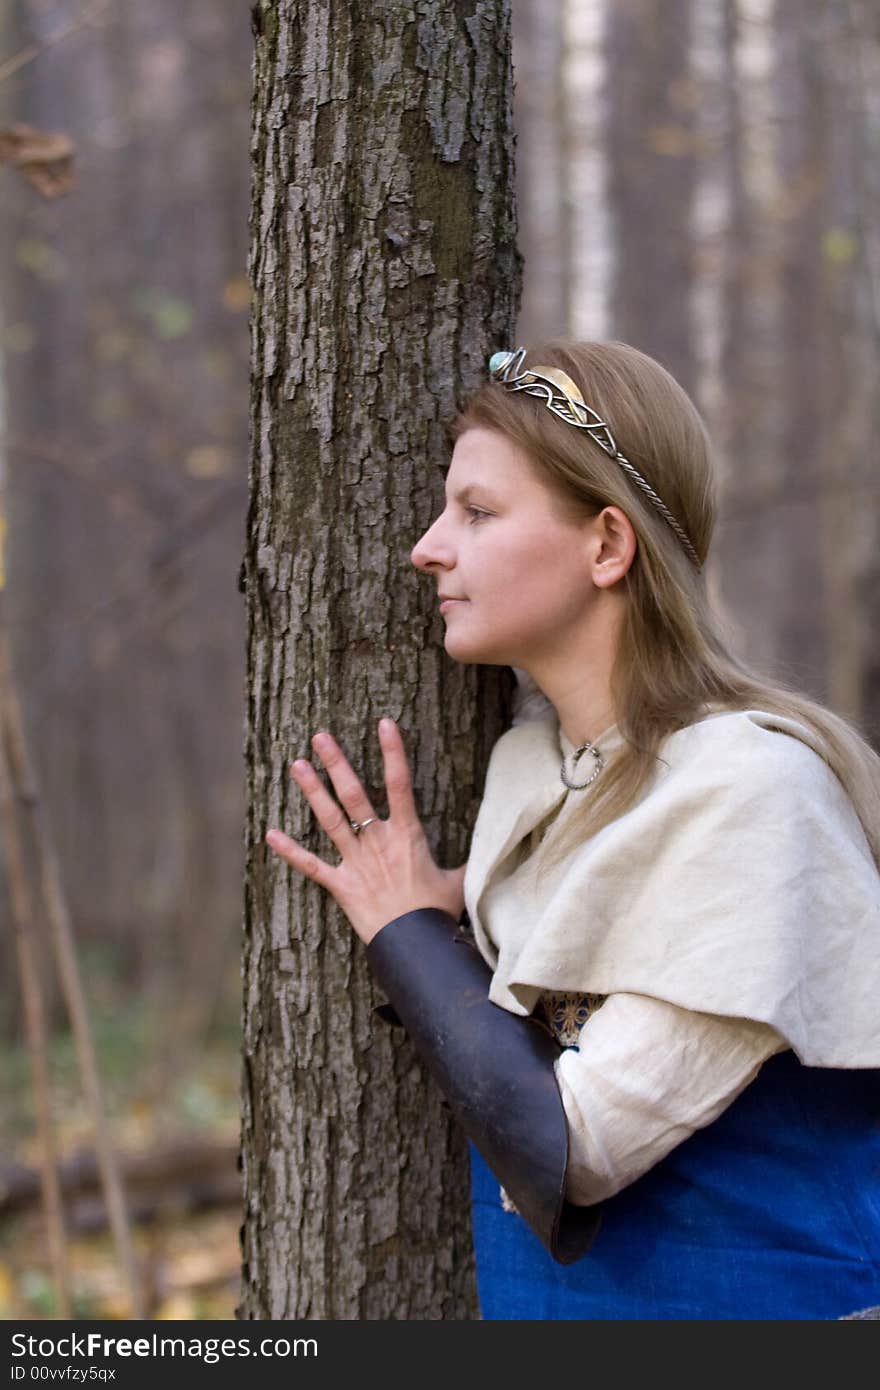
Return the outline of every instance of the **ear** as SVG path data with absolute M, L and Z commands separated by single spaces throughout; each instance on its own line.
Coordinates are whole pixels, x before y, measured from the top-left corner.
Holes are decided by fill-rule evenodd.
M 632 565 L 637 550 L 637 538 L 630 520 L 622 510 L 615 506 L 606 506 L 591 522 L 591 579 L 598 588 L 609 588 L 623 578 Z

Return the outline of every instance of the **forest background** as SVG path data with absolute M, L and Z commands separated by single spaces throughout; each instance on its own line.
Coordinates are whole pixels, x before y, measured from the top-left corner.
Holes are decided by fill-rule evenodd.
M 19 868 L 5 821 L 0 913 L 12 928 L 17 888 L 54 863 L 72 928 L 108 1124 L 126 1187 L 145 1312 L 164 1318 L 231 1317 L 238 1297 L 240 964 L 245 786 L 242 758 L 246 671 L 245 611 L 239 584 L 248 500 L 248 237 L 252 36 L 248 8 L 201 0 L 5 0 L 0 12 L 0 475 L 3 492 L 3 702 L 20 708 L 40 835 L 22 838 Z M 880 658 L 876 647 L 880 518 L 877 373 L 880 303 L 880 14 L 863 0 L 513 0 L 517 187 L 524 288 L 517 342 L 562 334 L 629 341 L 662 361 L 699 403 L 718 450 L 725 492 L 709 582 L 747 658 L 857 719 L 876 744 L 880 725 Z M 13 931 L 1 935 L 0 1314 L 6 1318 L 58 1316 L 37 1174 L 43 1154 Z M 35 901 L 29 925 L 49 1033 L 52 1105 L 62 1166 L 75 1316 L 125 1316 L 129 1304 L 100 1189 L 94 1127 L 45 922 Z

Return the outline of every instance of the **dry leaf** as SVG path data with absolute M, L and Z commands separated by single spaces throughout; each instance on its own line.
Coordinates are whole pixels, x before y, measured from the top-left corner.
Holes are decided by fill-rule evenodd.
M 0 163 L 7 163 L 20 170 L 23 176 L 45 197 L 52 198 L 65 194 L 74 186 L 73 159 L 75 147 L 71 139 L 63 133 L 44 132 L 24 124 L 17 124 L 10 127 L 0 128 Z

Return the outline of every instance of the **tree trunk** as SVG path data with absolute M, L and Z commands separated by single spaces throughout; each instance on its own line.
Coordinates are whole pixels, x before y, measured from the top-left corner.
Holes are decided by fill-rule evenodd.
M 880 354 L 880 16 L 875 6 L 859 0 L 826 8 L 814 48 L 826 65 L 828 138 L 827 182 L 823 191 L 826 218 L 821 260 L 828 349 L 820 340 L 816 350 L 826 380 L 823 427 L 823 505 L 816 522 L 821 533 L 825 583 L 824 606 L 828 654 L 828 695 L 835 707 L 859 720 L 880 748 L 880 656 L 876 636 L 880 622 L 880 497 L 875 442 L 880 434 L 880 399 L 876 387 Z
M 571 298 L 570 253 L 567 234 L 568 176 L 565 139 L 566 94 L 564 84 L 564 4 L 547 5 L 545 0 L 512 0 L 513 63 L 516 82 L 514 111 L 517 134 L 517 166 L 520 244 L 524 257 L 524 279 L 522 307 L 516 335 L 518 342 L 528 343 L 560 336 L 570 331 L 569 314 Z
M 289 1319 L 461 1319 L 475 1316 L 465 1146 L 405 1037 L 370 1016 L 376 997 L 360 943 L 329 897 L 269 854 L 263 839 L 267 825 L 278 825 L 331 861 L 336 858 L 288 776 L 289 763 L 320 727 L 334 732 L 384 815 L 377 720 L 388 713 L 402 724 L 423 820 L 438 862 L 450 866 L 464 859 L 489 753 L 509 708 L 510 674 L 455 666 L 445 657 L 433 585 L 411 570 L 408 551 L 440 507 L 445 422 L 465 392 L 484 379 L 486 356 L 510 342 L 520 286 L 516 248 L 508 0 L 476 0 L 460 5 L 398 0 L 367 9 L 338 0 L 259 0 L 252 12 L 255 37 L 252 245 L 253 337 L 251 502 L 244 569 L 249 626 L 242 1160 L 246 1195 L 242 1316 Z
M 615 280 L 612 298 L 612 336 L 631 343 L 658 359 L 688 391 L 692 390 L 695 362 L 689 314 L 676 306 L 687 305 L 692 276 L 691 208 L 696 176 L 694 90 L 689 67 L 690 0 L 619 0 L 609 7 L 607 37 L 607 147 L 610 213 L 615 254 Z
M 879 731 L 876 644 L 877 538 L 880 519 L 872 442 L 877 432 L 878 298 L 872 295 L 877 193 L 868 151 L 876 124 L 869 94 L 880 55 L 877 24 L 868 6 L 778 1 L 758 18 L 742 0 L 727 0 L 727 46 L 739 71 L 733 139 L 734 175 L 724 318 L 728 325 L 721 371 L 728 393 L 723 441 L 727 467 L 724 521 L 718 545 L 726 599 L 739 620 L 742 648 L 758 664 L 860 721 L 869 733 Z

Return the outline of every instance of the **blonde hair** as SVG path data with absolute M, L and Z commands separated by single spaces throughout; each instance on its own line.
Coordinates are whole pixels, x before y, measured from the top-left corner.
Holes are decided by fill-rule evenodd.
M 612 504 L 626 513 L 637 535 L 637 555 L 622 582 L 627 601 L 611 682 L 617 724 L 625 743 L 596 784 L 596 793 L 570 821 L 561 837 L 547 836 L 540 849 L 541 870 L 557 864 L 579 844 L 631 808 L 646 789 L 664 738 L 704 716 L 708 705 L 733 710 L 756 708 L 801 722 L 816 735 L 821 754 L 850 797 L 880 868 L 880 759 L 855 724 L 804 695 L 753 670 L 731 651 L 708 595 L 705 576 L 687 556 L 673 530 L 617 463 L 584 432 L 555 417 L 543 402 L 490 380 L 475 392 L 448 428 L 452 444 L 469 427 L 479 426 L 500 432 L 524 450 L 538 477 L 553 490 L 563 513 L 585 518 Z M 688 394 L 657 361 L 625 343 L 552 341 L 529 348 L 525 364 L 556 366 L 570 375 L 588 403 L 608 425 L 621 452 L 648 481 L 683 526 L 704 566 L 717 516 L 717 471 L 706 426 Z

